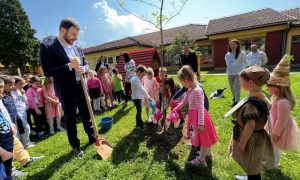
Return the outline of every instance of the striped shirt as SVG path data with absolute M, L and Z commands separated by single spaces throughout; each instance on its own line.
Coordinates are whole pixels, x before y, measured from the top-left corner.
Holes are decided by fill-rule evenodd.
M 184 99 L 175 109 L 178 110 L 182 109 L 188 102 L 189 104 L 189 109 L 197 109 L 198 113 L 198 125 L 204 125 L 204 94 L 201 88 L 197 86 L 197 87 L 193 89 L 189 89 L 187 93 L 187 95 Z
M 249 66 L 257 65 L 258 66 L 265 66 L 268 61 L 267 57 L 265 53 L 261 51 L 257 51 L 256 53 L 251 52 L 247 54 L 247 58 L 248 60 Z

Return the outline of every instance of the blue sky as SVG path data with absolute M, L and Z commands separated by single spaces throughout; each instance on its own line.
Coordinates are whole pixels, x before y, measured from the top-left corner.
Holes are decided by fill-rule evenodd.
M 121 10 L 118 4 L 118 0 L 20 0 L 25 10 L 29 17 L 32 27 L 37 30 L 36 36 L 39 40 L 49 35 L 58 35 L 58 28 L 60 20 L 66 17 L 71 17 L 77 20 L 81 27 L 81 32 L 78 44 L 83 47 L 88 47 L 98 45 L 106 42 L 153 31 L 153 26 L 138 19 Z M 265 8 L 272 8 L 276 10 L 283 10 L 300 7 L 300 0 L 228 0 L 224 1 L 218 0 L 189 0 L 180 14 L 167 24 L 167 28 L 175 27 L 192 23 L 197 24 L 207 24 L 209 20 L 243 13 Z M 126 0 L 126 5 L 128 9 L 133 12 L 144 15 L 151 18 L 151 14 L 155 9 L 130 0 Z M 165 0 L 166 5 L 164 10 L 166 14 L 174 12 L 170 6 L 171 0 Z M 157 0 L 148 0 L 152 2 L 160 2 Z M 180 0 L 174 0 L 177 2 Z

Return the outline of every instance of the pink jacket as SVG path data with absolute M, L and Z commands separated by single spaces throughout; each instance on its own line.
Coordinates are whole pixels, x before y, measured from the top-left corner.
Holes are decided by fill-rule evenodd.
M 40 107 L 44 107 L 44 99 L 43 92 L 42 88 L 36 88 L 38 89 L 31 87 L 26 91 L 26 95 L 28 99 L 29 108 L 31 109 L 35 109 Z
M 95 88 L 99 87 L 97 88 L 99 88 L 100 95 L 103 95 L 103 86 L 100 80 L 96 77 L 92 78 L 94 79 L 88 79 L 87 83 L 88 89 Z

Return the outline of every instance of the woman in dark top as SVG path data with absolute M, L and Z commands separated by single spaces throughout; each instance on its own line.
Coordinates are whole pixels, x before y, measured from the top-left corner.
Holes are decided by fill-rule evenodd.
M 95 70 L 97 73 L 100 67 L 105 66 L 107 68 L 108 68 L 108 64 L 107 59 L 105 56 L 101 56 L 97 62 Z

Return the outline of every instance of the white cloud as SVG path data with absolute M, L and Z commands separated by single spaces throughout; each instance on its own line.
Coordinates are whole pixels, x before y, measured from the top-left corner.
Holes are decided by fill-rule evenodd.
M 118 15 L 118 12 L 114 9 L 108 6 L 107 0 L 101 0 L 101 1 L 94 4 L 93 7 L 97 9 L 101 9 L 104 13 L 105 21 L 115 29 L 125 29 L 128 34 L 128 36 L 145 33 L 152 32 L 155 30 L 155 26 L 138 18 L 131 14 L 127 15 Z

